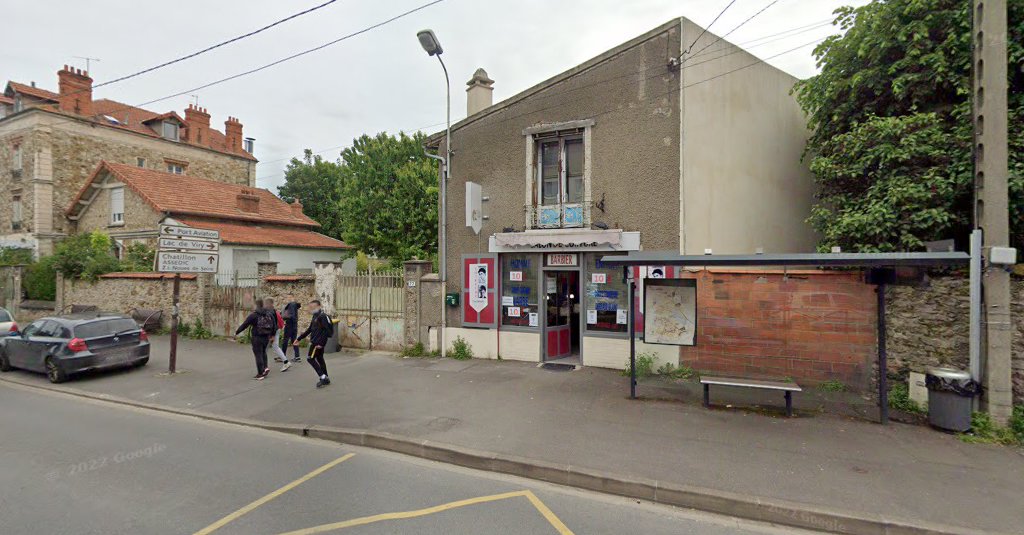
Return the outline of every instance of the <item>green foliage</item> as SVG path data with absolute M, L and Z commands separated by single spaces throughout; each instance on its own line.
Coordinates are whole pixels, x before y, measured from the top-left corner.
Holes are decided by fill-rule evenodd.
M 154 264 L 155 250 L 144 243 L 140 242 L 135 242 L 128 245 L 124 250 L 120 264 L 120 270 L 127 272 L 149 272 L 153 271 Z
M 832 379 L 825 381 L 818 385 L 818 389 L 824 392 L 842 392 L 846 390 L 845 384 L 840 381 Z
M 439 356 L 427 351 L 422 343 L 418 342 L 416 344 L 403 348 L 399 353 L 400 356 L 405 357 L 417 358 L 430 357 L 434 357 Z
M 56 271 L 54 266 L 56 259 L 52 255 L 41 259 L 28 265 L 24 270 L 22 281 L 22 286 L 29 299 L 51 301 L 55 299 L 56 291 Z
M 907 384 L 902 382 L 896 382 L 891 385 L 888 395 L 889 406 L 894 409 L 910 413 L 923 414 L 925 411 L 918 403 L 909 397 L 909 389 Z
M 412 258 L 430 258 L 437 248 L 437 223 L 438 175 L 436 162 L 426 157 L 423 150 L 424 137 L 423 133 L 391 135 L 381 133 L 372 137 L 364 135 L 354 140 L 352 146 L 342 151 L 340 160 L 335 163 L 325 161 L 307 151 L 303 160 L 293 159 L 286 172 L 286 184 L 278 189 L 284 199 L 301 198 L 305 213 L 322 224 L 322 232 L 345 241 L 358 250 L 375 257 L 389 259 L 393 266 Z
M 202 321 L 198 317 L 190 327 L 186 327 L 186 334 L 183 335 L 193 339 L 203 340 L 212 339 L 214 336 L 212 332 L 203 325 Z M 188 326 L 187 322 L 183 322 L 179 327 L 180 332 L 182 325 Z
M 636 374 L 637 378 L 644 378 L 652 376 L 654 372 L 655 355 L 650 353 L 637 353 L 635 357 L 636 365 Z M 629 377 L 631 373 L 630 363 L 628 359 L 627 359 L 625 367 L 620 374 Z
M 251 344 L 251 336 L 249 330 L 246 330 L 234 339 L 241 344 L 247 345 Z
M 33 250 L 31 249 L 12 247 L 0 247 L 0 266 L 25 265 L 29 264 L 33 262 Z
M 191 332 L 192 326 L 186 321 L 179 320 L 178 327 L 177 326 L 179 336 L 186 337 L 191 337 Z
M 1020 427 L 1024 426 L 1024 406 L 1015 406 L 1009 426 L 1005 427 L 996 424 L 987 413 L 978 412 L 972 413 L 971 426 L 971 432 L 959 435 L 963 441 L 971 443 L 988 443 L 1006 445 L 1024 445 L 1024 433 L 1018 432 Z
M 837 245 L 848 251 L 885 251 L 922 249 L 924 241 L 955 237 L 963 239 L 969 230 L 972 205 L 971 102 L 971 38 L 970 3 L 957 0 L 893 0 L 837 9 L 835 23 L 847 32 L 824 40 L 814 51 L 822 72 L 796 84 L 795 91 L 813 130 L 805 152 L 821 191 L 809 221 L 822 234 L 821 250 Z M 1024 13 L 1024 0 L 1008 1 L 1009 28 L 1010 162 L 1011 228 L 1015 245 L 1024 245 L 1024 130 L 1018 126 L 1024 122 Z
M 68 278 L 76 278 L 88 280 L 94 280 L 104 273 L 119 271 L 121 265 L 113 252 L 113 243 L 109 236 L 97 231 L 79 234 L 66 238 L 57 244 L 55 252 L 54 268 Z
M 452 349 L 446 353 L 446 357 L 457 360 L 468 360 L 473 358 L 473 352 L 471 347 L 465 339 L 459 336 L 452 343 Z
M 695 376 L 695 372 L 690 366 L 682 366 L 676 367 L 672 362 L 667 362 L 657 369 L 657 374 L 663 376 L 675 379 L 689 379 Z M 638 365 L 638 371 L 640 368 Z

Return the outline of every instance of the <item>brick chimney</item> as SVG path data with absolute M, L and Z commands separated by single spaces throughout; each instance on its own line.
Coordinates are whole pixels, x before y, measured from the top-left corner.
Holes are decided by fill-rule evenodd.
M 185 140 L 189 143 L 194 144 L 209 144 L 210 119 L 210 115 L 206 109 L 190 104 L 185 111 L 185 118 L 187 125 Z
M 483 68 L 478 68 L 473 75 L 469 82 L 467 82 L 467 116 L 472 115 L 492 105 L 493 101 L 493 88 L 494 80 L 490 79 Z
M 243 148 L 242 144 L 243 138 L 243 125 L 234 117 L 229 117 L 227 121 L 225 121 L 225 132 L 227 148 L 228 150 L 236 152 L 242 152 Z
M 295 216 L 299 217 L 303 216 L 303 206 L 299 198 L 295 198 L 291 205 L 292 212 Z
M 256 191 L 249 189 L 244 189 L 236 196 L 237 204 L 237 208 L 243 212 L 252 213 L 259 213 L 260 198 Z
M 87 116 L 93 116 L 92 89 L 93 81 L 86 71 L 65 65 L 58 73 L 59 94 L 58 105 L 61 111 Z

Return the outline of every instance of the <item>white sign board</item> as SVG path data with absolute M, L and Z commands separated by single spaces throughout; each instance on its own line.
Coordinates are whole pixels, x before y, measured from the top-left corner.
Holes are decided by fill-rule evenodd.
M 214 241 L 190 239 L 167 238 L 161 237 L 158 241 L 158 249 L 164 251 L 178 251 L 182 250 L 204 252 L 219 252 L 219 242 Z
M 156 260 L 158 272 L 181 273 L 217 273 L 218 269 L 219 255 L 215 253 L 187 252 L 163 251 L 158 251 Z
M 160 237 L 193 239 L 219 241 L 220 236 L 218 231 L 198 228 L 170 225 L 161 225 L 159 231 Z
M 470 290 L 470 295 L 469 304 L 478 313 L 485 309 L 488 304 L 488 272 L 489 266 L 485 263 L 476 263 L 474 264 L 469 264 Z

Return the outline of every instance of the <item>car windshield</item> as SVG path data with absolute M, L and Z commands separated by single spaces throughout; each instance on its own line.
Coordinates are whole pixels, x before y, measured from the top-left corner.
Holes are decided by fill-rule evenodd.
M 137 330 L 138 326 L 133 320 L 125 318 L 118 318 L 116 319 L 108 319 L 90 322 L 79 325 L 74 328 L 76 337 L 86 339 L 112 335 L 123 332 Z
M 0 323 L 3 323 L 12 321 L 12 319 L 8 311 L 4 310 L 5 309 L 0 309 Z

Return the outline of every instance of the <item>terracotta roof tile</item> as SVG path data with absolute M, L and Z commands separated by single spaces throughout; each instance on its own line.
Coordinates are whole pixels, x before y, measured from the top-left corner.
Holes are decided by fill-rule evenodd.
M 12 104 L 14 103 L 14 99 L 9 97 L 3 96 L 5 95 L 0 94 L 0 103 L 8 104 Z
M 275 246 L 338 250 L 351 248 L 342 241 L 317 233 L 305 228 L 252 224 L 237 222 L 216 221 L 207 219 L 175 218 L 180 222 L 188 226 L 219 231 L 222 243 L 233 244 Z
M 272 282 L 289 282 L 310 281 L 315 280 L 315 276 L 312 274 L 300 274 L 296 275 L 269 275 L 263 278 L 265 281 Z
M 291 204 L 287 203 L 267 190 L 220 182 L 188 175 L 179 175 L 135 166 L 102 161 L 65 210 L 68 215 L 74 215 L 81 207 L 78 201 L 84 198 L 95 180 L 106 170 L 137 193 L 151 206 L 158 211 L 172 214 L 303 227 L 319 227 L 318 223 L 303 214 L 296 214 Z M 244 211 L 238 207 L 238 197 L 241 193 L 259 198 L 257 212 Z
M 138 272 L 114 272 L 100 275 L 100 278 L 115 278 L 138 279 L 170 279 L 174 278 L 174 274 L 168 273 Z M 185 280 L 192 280 L 197 278 L 197 275 L 193 274 L 180 274 L 181 278 Z
M 57 93 L 17 82 L 9 81 L 7 86 L 14 91 L 45 100 L 57 101 L 59 97 Z

